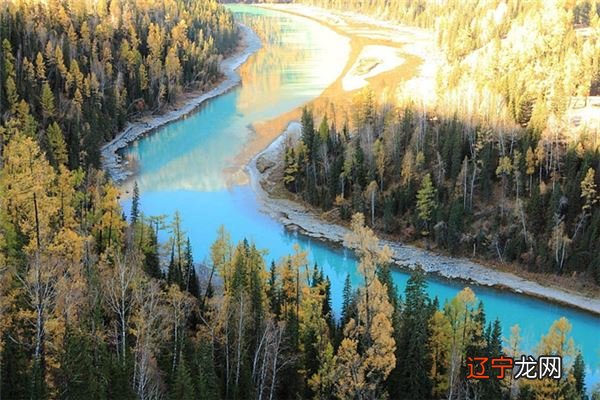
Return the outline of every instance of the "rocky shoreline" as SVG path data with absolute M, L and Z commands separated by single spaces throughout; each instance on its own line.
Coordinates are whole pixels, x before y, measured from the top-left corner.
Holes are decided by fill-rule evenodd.
M 386 240 L 381 240 L 382 245 L 388 245 L 392 250 L 394 263 L 404 269 L 412 269 L 419 265 L 427 272 L 447 279 L 458 280 L 468 283 L 511 291 L 600 315 L 600 298 L 588 297 L 556 287 L 548 287 L 508 272 L 498 271 L 464 258 L 454 258 L 442 255 L 413 246 Z M 302 205 L 287 199 L 274 197 L 269 194 L 275 186 L 278 172 L 276 167 L 282 162 L 281 157 L 285 143 L 298 137 L 300 130 L 300 124 L 292 121 L 284 132 L 265 149 L 254 157 L 246 168 L 250 177 L 252 186 L 256 193 L 263 211 L 269 214 L 288 229 L 297 231 L 301 234 L 339 246 L 343 245 L 344 237 L 350 231 L 346 227 L 322 221 L 319 217 Z
M 125 128 L 111 141 L 103 146 L 101 150 L 101 155 L 103 168 L 115 182 L 122 182 L 133 173 L 124 167 L 119 151 L 127 146 L 141 136 L 166 124 L 182 118 L 196 110 L 199 106 L 207 100 L 223 94 L 237 86 L 242 81 L 236 70 L 254 53 L 262 47 L 260 39 L 249 27 L 240 24 L 241 40 L 240 49 L 232 55 L 222 60 L 219 67 L 225 78 L 219 84 L 210 90 L 188 100 L 182 107 L 169 111 L 164 114 L 153 116 L 139 121 L 129 122 Z

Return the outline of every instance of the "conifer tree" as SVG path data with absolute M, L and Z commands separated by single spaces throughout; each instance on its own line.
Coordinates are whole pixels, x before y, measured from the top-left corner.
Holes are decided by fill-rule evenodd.
M 68 156 L 66 146 L 61 128 L 59 126 L 56 122 L 54 122 L 48 126 L 47 131 L 48 140 L 50 145 L 50 159 L 56 168 L 61 165 L 66 165 L 68 161 Z
M 426 174 L 422 181 L 421 186 L 417 194 L 417 203 L 416 205 L 419 219 L 424 223 L 424 233 L 426 236 L 429 232 L 429 223 L 431 222 L 436 206 L 436 190 L 433 185 L 430 174 Z
M 195 387 L 192 380 L 192 377 L 186 363 L 185 358 L 182 358 L 179 364 L 178 364 L 174 382 L 172 386 L 169 391 L 170 393 L 170 399 L 177 400 L 193 400 L 197 398 Z
M 359 290 L 357 304 L 358 311 L 356 320 L 352 318 L 344 329 L 344 338 L 338 351 L 337 362 L 338 368 L 345 378 L 338 381 L 336 385 L 338 392 L 351 397 L 357 396 L 369 398 L 381 396 L 383 390 L 382 383 L 389 375 L 396 361 L 394 353 L 396 346 L 393 336 L 393 328 L 392 324 L 393 308 L 389 302 L 387 289 L 379 280 L 376 274 L 377 266 L 388 262 L 390 257 L 390 250 L 386 247 L 380 249 L 378 239 L 370 229 L 364 225 L 364 215 L 356 214 L 352 221 L 352 231 L 345 239 L 345 243 L 356 250 L 360 258 L 359 270 L 363 278 L 364 284 Z
M 573 363 L 572 372 L 575 382 L 575 392 L 578 397 L 582 400 L 586 398 L 585 376 L 586 376 L 584 359 L 580 351 L 579 351 Z
M 144 268 L 147 274 L 152 278 L 161 279 L 163 276 L 160 265 L 159 252 L 159 244 L 154 229 L 148 229 L 146 242 L 148 243 L 144 250 Z
M 280 317 L 281 313 L 280 292 L 278 284 L 277 269 L 276 265 L 274 261 L 272 261 L 269 271 L 269 278 L 267 286 L 268 286 L 267 298 L 269 302 L 269 309 L 272 314 L 278 319 Z
M 41 97 L 40 101 L 41 105 L 43 120 L 43 124 L 45 125 L 47 120 L 55 117 L 55 112 L 56 112 L 54 100 L 54 96 L 48 82 L 44 82 L 42 86 L 42 90 Z
M 132 203 L 130 215 L 130 220 L 132 225 L 135 225 L 140 215 L 140 198 L 139 187 L 137 181 L 135 181 L 134 184 L 132 198 Z
M 354 295 L 350 278 L 350 274 L 347 274 L 344 282 L 343 293 L 343 301 L 342 305 L 341 314 L 340 324 L 342 328 L 349 322 L 351 318 L 355 318 Z
M 429 304 L 429 299 L 426 291 L 427 287 L 423 270 L 419 266 L 408 280 L 405 292 L 405 303 L 402 313 L 397 353 L 398 358 L 397 365 L 400 375 L 399 384 L 397 395 L 401 393 L 410 398 L 427 398 L 431 392 L 431 384 L 427 373 L 431 370 L 428 352 L 428 345 L 430 336 L 428 324 L 430 319 Z

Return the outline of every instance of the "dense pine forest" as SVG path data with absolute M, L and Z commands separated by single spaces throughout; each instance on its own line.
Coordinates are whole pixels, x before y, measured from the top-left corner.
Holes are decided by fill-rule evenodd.
M 197 266 L 178 214 L 168 221 L 163 217 L 147 217 L 140 212 L 139 193 L 135 189 L 130 217 L 123 218 L 115 188 L 98 173 L 84 174 L 53 167 L 33 139 L 17 132 L 5 146 L 3 157 L 1 226 L 0 357 L 0 396 L 7 399 L 162 399 L 280 399 L 303 398 L 327 399 L 428 398 L 506 398 L 541 399 L 559 393 L 563 399 L 585 399 L 585 363 L 570 335 L 571 325 L 563 318 L 555 322 L 533 350 L 536 354 L 555 354 L 564 357 L 564 374 L 561 380 L 516 381 L 509 378 L 485 381 L 466 379 L 468 356 L 518 356 L 525 351 L 518 326 L 503 334 L 499 321 L 487 321 L 484 306 L 467 287 L 445 305 L 428 297 L 424 273 L 417 269 L 401 295 L 392 281 L 389 266 L 390 250 L 379 246 L 377 238 L 359 213 L 352 218 L 352 233 L 346 239 L 347 245 L 357 249 L 362 284 L 355 291 L 347 278 L 340 315 L 333 314 L 329 280 L 316 265 L 308 265 L 307 254 L 297 247 L 295 253 L 269 265 L 264 252 L 245 240 L 235 245 L 224 228 L 220 229 L 206 265 Z M 161 247 L 156 238 L 166 229 L 171 238 Z M 166 251 L 168 263 L 161 267 L 160 258 Z
M 438 104 L 427 108 L 408 93 L 400 106 L 367 90 L 357 95 L 345 124 L 334 124 L 330 116 L 304 111 L 301 141 L 286 150 L 285 184 L 289 191 L 300 194 L 303 199 L 348 221 L 354 212 L 365 212 L 370 226 L 395 238 L 423 243 L 456 254 L 488 259 L 502 263 L 518 263 L 527 271 L 579 276 L 583 280 L 600 282 L 600 253 L 598 249 L 600 214 L 597 189 L 600 158 L 596 137 L 597 128 L 574 124 L 570 113 L 576 101 L 598 94 L 600 49 L 597 45 L 600 7 L 596 2 L 498 2 L 414 2 L 414 7 L 394 7 L 395 2 L 356 2 L 387 17 L 436 28 L 440 44 L 445 51 L 448 63 L 438 76 Z M 496 24 L 488 22 L 496 15 Z
M 286 185 L 315 204 L 338 208 L 353 230 L 346 240 L 360 259 L 361 285 L 355 290 L 346 279 L 341 313 L 333 313 L 329 278 L 300 250 L 280 260 L 271 260 L 248 240 L 233 244 L 225 228 L 220 229 L 206 263 L 196 263 L 180 216 L 148 216 L 141 213 L 140 194 L 135 186 L 130 216 L 122 213 L 118 189 L 98 170 L 100 145 L 113 137 L 126 121 L 142 113 L 158 112 L 176 102 L 179 94 L 190 89 L 203 90 L 218 79 L 218 60 L 237 45 L 237 32 L 230 13 L 211 0 L 75 0 L 11 1 L 0 2 L 0 341 L 0 399 L 401 399 L 586 398 L 584 359 L 570 336 L 571 325 L 565 318 L 556 321 L 533 349 L 524 348 L 518 325 L 503 333 L 499 321 L 486 319 L 485 307 L 468 287 L 445 304 L 428 297 L 424 273 L 417 268 L 402 294 L 391 280 L 389 249 L 380 247 L 372 227 L 430 237 L 431 243 L 450 243 L 450 233 L 463 235 L 484 209 L 486 188 L 502 191 L 502 217 L 490 226 L 502 233 L 518 215 L 525 217 L 523 246 L 509 252 L 509 231 L 491 247 L 485 230 L 474 250 L 497 248 L 506 261 L 538 244 L 537 233 L 548 229 L 543 213 L 534 225 L 532 206 L 551 213 L 560 229 L 558 253 L 550 243 L 545 257 L 562 256 L 564 273 L 576 268 L 574 258 L 595 256 L 576 249 L 597 239 L 592 228 L 598 217 L 595 181 L 596 153 L 583 145 L 574 148 L 543 142 L 547 153 L 537 150 L 544 133 L 526 126 L 506 136 L 515 140 L 496 141 L 497 130 L 468 125 L 460 117 L 443 119 L 416 114 L 411 107 L 396 109 L 377 104 L 367 91 L 361 99 L 351 125 L 339 131 L 324 120 L 316 130 L 311 113 L 305 111 L 303 142 L 288 150 Z M 529 352 L 564 356 L 562 380 L 467 379 L 467 356 L 517 356 Z M 456 225 L 443 224 L 447 199 Z M 529 173 L 529 145 L 532 149 L 534 172 Z M 452 160 L 439 169 L 433 160 Z M 457 134 L 435 136 L 443 129 Z M 473 243 L 460 239 L 466 249 Z M 395 167 L 404 181 L 397 181 Z
M 237 44 L 237 32 L 231 15 L 214 1 L 171 0 L 167 1 L 136 1 L 132 0 L 110 1 L 63 0 L 35 1 L 5 0 L 0 3 L 0 62 L 2 66 L 0 77 L 0 117 L 3 125 L 2 134 L 5 140 L 17 130 L 35 139 L 54 166 L 65 165 L 72 169 L 100 165 L 99 148 L 122 128 L 127 120 L 145 112 L 155 112 L 176 101 L 178 95 L 185 90 L 206 88 L 219 78 L 218 61 L 223 54 L 232 50 Z

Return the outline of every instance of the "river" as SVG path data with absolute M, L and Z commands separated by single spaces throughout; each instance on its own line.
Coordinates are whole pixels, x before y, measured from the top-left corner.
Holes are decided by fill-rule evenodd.
M 269 11 L 248 6 L 231 6 L 237 18 L 255 30 L 263 42 L 263 47 L 240 68 L 242 84 L 230 92 L 208 101 L 196 112 L 176 122 L 169 124 L 131 144 L 123 154 L 134 168 L 141 195 L 141 208 L 146 215 L 173 215 L 177 210 L 182 215 L 184 228 L 191 240 L 196 261 L 206 259 L 219 226 L 224 225 L 235 241 L 247 238 L 261 248 L 268 250 L 267 262 L 292 253 L 293 244 L 298 243 L 309 252 L 311 262 L 316 262 L 331 279 L 334 310 L 340 310 L 344 278 L 349 274 L 354 284 L 358 284 L 357 263 L 351 252 L 331 248 L 321 243 L 286 231 L 280 224 L 261 212 L 256 196 L 250 185 L 228 185 L 225 171 L 255 133 L 249 128 L 252 123 L 277 117 L 319 96 L 341 73 L 350 50 L 348 39 L 311 20 L 274 11 Z M 600 380 L 600 317 L 518 294 L 481 287 L 472 287 L 478 298 L 484 302 L 488 321 L 498 318 L 502 321 L 503 335 L 509 337 L 511 325 L 520 324 L 524 349 L 531 350 L 554 321 L 563 316 L 569 319 L 573 327 L 572 337 L 586 360 L 588 389 Z M 430 277 L 428 290 L 431 297 L 437 296 L 441 304 L 455 295 L 465 284 Z M 402 292 L 409 275 L 402 271 L 395 270 L 392 276 Z M 130 200 L 125 199 L 122 206 L 129 213 Z

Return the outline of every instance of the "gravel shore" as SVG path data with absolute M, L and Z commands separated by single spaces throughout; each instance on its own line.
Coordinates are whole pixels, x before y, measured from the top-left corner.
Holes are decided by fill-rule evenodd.
M 426 272 L 435 274 L 448 279 L 459 280 L 477 285 L 500 288 L 576 308 L 600 315 L 600 298 L 591 298 L 556 287 L 548 287 L 507 272 L 498 271 L 467 259 L 447 257 L 413 246 L 391 241 L 381 240 L 382 245 L 388 245 L 393 252 L 393 260 L 399 267 L 411 269 L 420 264 Z M 297 231 L 302 234 L 337 245 L 343 245 L 344 236 L 350 231 L 346 227 L 325 222 L 302 205 L 287 199 L 275 198 L 269 194 L 281 173 L 276 166 L 282 162 L 281 157 L 285 143 L 298 137 L 301 125 L 297 122 L 292 122 L 282 134 L 265 149 L 254 157 L 247 167 L 251 182 L 263 210 L 281 223 L 288 229 Z
M 161 115 L 151 116 L 140 121 L 130 122 L 113 140 L 102 147 L 101 152 L 103 168 L 115 182 L 121 182 L 134 172 L 126 169 L 118 152 L 139 137 L 164 125 L 179 119 L 191 113 L 207 100 L 220 95 L 230 90 L 239 84 L 241 80 L 237 70 L 250 56 L 262 47 L 260 39 L 248 26 L 239 25 L 242 37 L 240 48 L 236 53 L 224 59 L 219 66 L 225 78 L 218 85 L 209 91 L 192 98 L 181 107 Z

